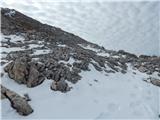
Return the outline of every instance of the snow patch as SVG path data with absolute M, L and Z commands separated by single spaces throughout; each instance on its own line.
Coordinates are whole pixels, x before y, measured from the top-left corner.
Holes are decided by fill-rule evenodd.
M 1 33 L 1 41 L 4 42 L 14 42 L 12 43 L 22 42 L 23 43 L 25 39 L 24 38 L 23 36 L 19 35 L 5 35 Z
M 38 48 L 39 47 L 43 47 L 45 45 L 33 44 L 29 44 L 28 47 L 29 45 L 29 49 Z
M 34 50 L 33 56 L 34 55 L 38 55 L 51 53 L 51 50 L 44 49 L 42 50 Z
M 14 10 L 10 10 L 3 15 L 5 15 L 11 17 L 13 17 L 16 13 L 16 11 Z
M 59 44 L 56 46 L 63 47 L 68 47 L 64 44 Z
M 86 45 L 78 44 L 80 46 L 85 49 L 91 50 L 95 52 L 96 52 L 96 54 L 100 56 L 109 57 L 111 55 L 103 50 L 95 48 L 90 45 Z

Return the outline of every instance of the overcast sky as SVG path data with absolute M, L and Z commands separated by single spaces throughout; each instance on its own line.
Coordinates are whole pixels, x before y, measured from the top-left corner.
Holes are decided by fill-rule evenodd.
M 69 32 L 71 32 L 89 41 L 102 45 L 107 48 L 117 50 L 121 49 L 138 54 L 158 55 L 160 51 L 159 48 L 160 44 L 159 39 L 159 10 L 160 12 L 159 6 L 159 2 L 104 2 L 104 0 L 93 0 L 97 2 L 92 2 L 89 0 L 90 2 L 85 2 L 82 0 L 75 0 L 78 1 L 82 1 L 84 2 L 53 2 L 53 0 L 47 0 L 47 2 L 43 0 L 39 0 L 39 2 L 36 2 L 37 0 L 21 0 L 16 2 L 12 0 L 3 0 L 1 6 L 6 7 L 13 8 L 18 10 L 27 15 L 37 19 L 42 22 L 59 27 Z M 59 0 L 64 1 L 66 0 Z M 68 1 L 74 1 L 70 0 Z

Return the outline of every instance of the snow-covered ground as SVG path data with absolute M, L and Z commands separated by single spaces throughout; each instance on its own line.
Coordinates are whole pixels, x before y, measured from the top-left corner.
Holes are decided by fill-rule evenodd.
M 20 85 L 15 82 L 9 78 L 7 74 L 4 75 L 2 82 L 3 85 L 18 93 L 23 96 L 23 94 L 28 93 L 31 98 L 32 99 L 30 103 L 34 110 L 32 114 L 26 117 L 21 116 L 14 110 L 9 106 L 9 100 L 1 100 L 2 108 L 2 118 L 5 119 L 27 119 L 25 118 L 32 119 L 158 119 L 159 109 L 158 102 L 158 88 L 141 80 L 149 76 L 133 70 L 130 67 L 127 74 L 118 73 L 105 75 L 105 73 L 96 71 L 92 65 L 90 65 L 91 71 L 87 72 L 83 72 L 80 74 L 84 77 L 78 83 L 74 85 L 70 84 L 73 88 L 70 92 L 67 93 L 55 92 L 50 89 L 50 87 L 52 80 L 47 80 L 42 84 L 34 88 L 28 88 L 24 85 Z M 137 74 L 133 74 L 134 71 Z
M 160 6 L 159 8 L 160 2 L 158 1 L 150 1 L 132 2 L 126 2 L 127 0 L 119 2 L 106 2 L 107 0 L 92 0 L 95 2 L 91 2 L 91 0 L 54 0 L 56 1 L 50 0 L 26 0 L 20 1 L 6 0 L 2 0 L 1 5 L 2 6 L 16 9 L 27 15 L 32 17 L 45 23 L 59 27 L 67 31 L 78 35 L 83 38 L 92 42 L 97 43 L 104 46 L 105 48 L 117 50 L 122 49 L 133 53 L 140 54 L 159 55 L 160 48 L 159 35 L 159 16 Z
M 91 70 L 86 72 L 82 71 L 80 74 L 83 78 L 76 84 L 69 83 L 69 85 L 73 87 L 71 91 L 66 93 L 56 92 L 50 89 L 50 86 L 53 80 L 46 80 L 40 85 L 36 87 L 32 88 L 28 88 L 24 85 L 19 85 L 13 80 L 9 78 L 7 73 L 5 73 L 1 80 L 2 85 L 16 92 L 22 96 L 26 93 L 28 93 L 31 99 L 30 103 L 34 110 L 32 114 L 26 117 L 20 116 L 10 105 L 9 100 L 5 99 L 0 102 L 2 108 L 1 111 L 2 119 L 49 119 L 92 119 L 90 120 L 106 119 L 158 119 L 159 109 L 159 88 L 142 80 L 150 76 L 132 69 L 132 68 L 128 63 L 128 70 L 126 74 L 118 73 L 105 73 L 104 71 L 100 72 L 98 71 L 90 64 L 89 66 Z M 10 40 L 16 43 L 17 41 L 25 42 L 23 36 L 15 36 L 11 35 L 9 36 L 5 36 L 1 33 L 2 38 L 2 42 L 6 41 L 6 37 L 12 39 Z M 83 46 L 83 48 L 92 50 L 98 53 L 102 53 L 100 51 L 90 46 Z M 59 61 L 65 64 L 70 63 L 71 65 L 75 61 L 72 57 L 68 62 L 64 61 Z M 35 55 L 44 54 L 44 50 L 36 50 Z M 10 48 L 0 47 L 5 52 L 10 51 L 15 48 Z M 29 49 L 33 45 L 32 49 L 34 49 L 38 46 L 31 43 Z M 104 57 L 109 54 L 102 51 Z M 2 72 L 5 65 L 0 67 Z M 65 47 L 59 44 L 58 47 Z M 20 48 L 16 48 L 16 50 L 21 50 Z M 46 49 L 45 51 L 47 52 L 51 51 Z M 154 76 L 157 77 L 156 73 Z

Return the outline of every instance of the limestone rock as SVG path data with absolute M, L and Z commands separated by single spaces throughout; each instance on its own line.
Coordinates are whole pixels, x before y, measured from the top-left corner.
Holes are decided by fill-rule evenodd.
M 29 58 L 25 57 L 21 57 L 19 58 L 18 58 L 14 61 L 10 63 L 4 68 L 5 72 L 8 72 L 10 78 L 11 78 L 17 82 L 17 83 L 22 84 L 26 84 L 28 88 L 29 87 L 34 87 L 42 83 L 44 80 L 45 79 L 42 73 L 40 73 L 43 69 L 44 71 L 44 65 L 41 65 L 37 63 L 37 64 L 33 62 L 31 62 Z M 38 70 L 39 68 L 39 72 Z
M 10 101 L 11 105 L 12 108 L 13 106 L 14 110 L 15 108 L 17 112 L 21 115 L 26 116 L 32 113 L 33 111 L 33 110 L 26 100 L 22 97 L 16 93 L 8 89 L 1 85 L 1 94 L 2 94 Z
M 28 76 L 27 65 L 26 61 L 23 61 L 23 59 L 16 59 L 15 61 L 10 63 L 4 68 L 5 72 L 8 72 L 10 78 L 14 79 L 17 83 L 21 84 L 23 84 L 21 83 L 26 84 L 27 80 L 26 79 L 27 74 Z
M 31 65 L 29 72 L 29 76 L 27 82 L 27 86 L 30 87 L 34 87 L 40 84 L 44 81 L 45 78 L 39 73 L 37 69 L 32 66 Z

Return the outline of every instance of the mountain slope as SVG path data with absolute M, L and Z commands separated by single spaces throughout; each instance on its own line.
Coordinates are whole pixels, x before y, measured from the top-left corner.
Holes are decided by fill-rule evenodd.
M 116 51 L 108 50 L 95 44 L 88 42 L 77 36 L 59 29 L 39 22 L 29 17 L 28 17 L 17 11 L 6 8 L 1 8 L 2 24 L 2 31 L 1 36 L 2 40 L 1 45 L 1 61 L 2 85 L 16 92 L 22 96 L 26 93 L 30 96 L 31 100 L 30 103 L 34 110 L 33 113 L 26 117 L 18 115 L 8 104 L 9 100 L 5 99 L 1 101 L 2 105 L 2 118 L 18 118 L 20 119 L 25 118 L 50 119 L 58 118 L 60 119 L 65 118 L 69 119 L 74 118 L 100 119 L 113 118 L 131 118 L 144 118 L 142 119 L 151 118 L 158 118 L 158 87 L 151 85 L 153 84 L 159 86 L 160 70 L 160 57 L 143 55 L 139 56 L 123 51 L 124 50 Z

